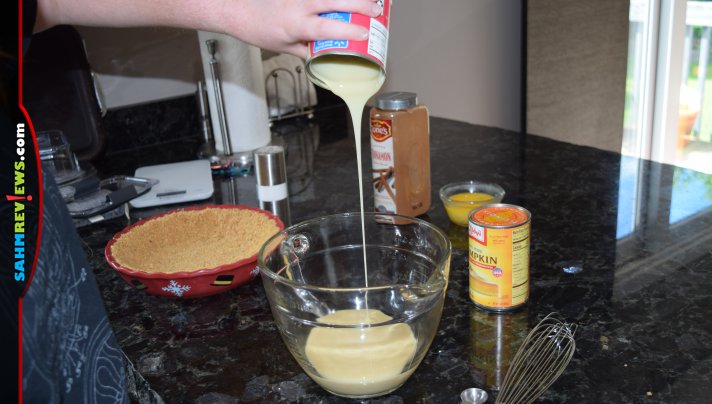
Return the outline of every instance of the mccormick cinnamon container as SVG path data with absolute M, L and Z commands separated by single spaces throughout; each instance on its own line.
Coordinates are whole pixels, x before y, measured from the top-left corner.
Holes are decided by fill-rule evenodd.
M 530 225 L 531 213 L 522 207 L 506 204 L 491 204 L 474 209 L 469 215 L 469 296 L 475 305 L 492 311 L 505 311 L 514 309 L 525 304 L 529 296 L 529 283 Z
M 369 40 L 358 41 L 346 40 L 323 40 L 309 42 L 309 55 L 306 61 L 306 72 L 310 79 L 318 84 L 322 82 L 312 75 L 310 67 L 312 61 L 328 55 L 346 55 L 360 57 L 377 64 L 385 74 L 390 18 L 391 0 L 377 0 L 383 10 L 382 14 L 375 19 L 358 13 L 340 12 L 332 12 L 320 14 L 321 17 L 359 25 L 369 30 Z
M 377 96 L 374 107 L 370 110 L 370 138 L 372 166 L 372 180 L 374 197 L 375 212 L 387 212 L 410 216 L 425 214 L 431 205 L 430 157 L 429 136 L 429 115 L 426 107 L 418 103 L 417 94 L 410 92 L 389 92 Z

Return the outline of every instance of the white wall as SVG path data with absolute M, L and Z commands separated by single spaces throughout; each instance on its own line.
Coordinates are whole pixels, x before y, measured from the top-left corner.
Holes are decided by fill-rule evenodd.
M 443 1 L 421 0 L 394 0 L 392 8 L 386 83 L 383 91 L 410 91 L 418 93 L 420 101 L 429 107 L 431 115 L 464 121 L 470 123 L 516 130 L 520 130 L 521 68 L 521 0 L 451 0 Z
M 421 102 L 428 106 L 432 115 L 483 125 L 520 130 L 521 44 L 521 0 L 393 0 L 388 59 L 388 75 L 383 91 L 410 91 L 418 93 Z M 197 37 L 193 31 L 151 28 L 126 29 L 81 28 L 80 32 L 85 38 L 90 63 L 98 74 L 110 108 L 154 100 L 192 92 L 195 88 L 194 84 L 202 75 Z

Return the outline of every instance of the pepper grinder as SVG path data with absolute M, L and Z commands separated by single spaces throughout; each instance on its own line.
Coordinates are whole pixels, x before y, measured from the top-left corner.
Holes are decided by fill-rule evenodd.
M 255 175 L 257 179 L 257 193 L 260 209 L 268 210 L 278 216 L 288 227 L 291 223 L 288 193 L 285 152 L 284 147 L 277 145 L 271 145 L 254 150 Z

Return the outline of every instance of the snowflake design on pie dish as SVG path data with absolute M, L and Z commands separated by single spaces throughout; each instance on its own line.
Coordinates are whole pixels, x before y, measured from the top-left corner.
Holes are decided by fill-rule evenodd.
M 252 278 L 255 278 L 259 273 L 259 266 L 256 266 L 251 272 L 250 274 Z
M 183 294 L 191 289 L 191 287 L 187 285 L 182 285 L 178 284 L 175 280 L 171 280 L 168 285 L 168 286 L 162 288 L 162 290 L 167 292 L 172 293 L 176 296 L 179 297 L 183 296 Z

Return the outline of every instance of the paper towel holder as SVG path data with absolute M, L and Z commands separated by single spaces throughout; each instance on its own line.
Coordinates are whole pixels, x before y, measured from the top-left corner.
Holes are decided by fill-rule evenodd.
M 217 49 L 217 40 L 213 39 L 209 39 L 205 41 L 210 58 L 209 62 L 214 94 L 215 98 L 215 103 L 223 141 L 223 148 L 224 155 L 229 156 L 233 155 L 231 142 L 225 114 L 225 109 L 222 94 L 221 82 L 219 72 L 218 62 L 215 56 Z
M 216 152 L 225 161 L 243 165 L 248 161 L 252 163 L 252 151 L 271 143 L 271 132 L 269 126 L 260 49 L 227 35 L 203 31 L 197 31 L 209 106 L 209 112 Z

